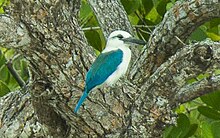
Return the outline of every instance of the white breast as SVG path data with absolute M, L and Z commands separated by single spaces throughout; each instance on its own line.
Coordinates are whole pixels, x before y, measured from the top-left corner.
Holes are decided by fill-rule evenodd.
M 121 49 L 123 52 L 123 58 L 121 64 L 120 63 L 116 71 L 114 72 L 113 73 L 113 74 L 109 76 L 105 82 L 107 85 L 111 85 L 115 83 L 116 83 L 116 82 L 119 78 L 125 74 L 128 68 L 129 63 L 131 58 L 131 53 L 130 49 L 126 46 L 123 46 L 118 49 Z

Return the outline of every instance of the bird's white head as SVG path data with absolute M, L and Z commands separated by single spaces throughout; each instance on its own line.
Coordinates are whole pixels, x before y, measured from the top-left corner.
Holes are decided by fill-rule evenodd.
M 129 46 L 133 44 L 140 45 L 144 45 L 145 43 L 144 41 L 137 39 L 133 37 L 132 36 L 131 34 L 125 31 L 119 30 L 115 31 L 113 31 L 109 36 L 108 38 L 106 47 L 114 47 Z

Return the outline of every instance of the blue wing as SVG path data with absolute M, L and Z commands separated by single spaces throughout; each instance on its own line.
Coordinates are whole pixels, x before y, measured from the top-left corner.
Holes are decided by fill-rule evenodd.
M 86 86 L 85 88 L 88 93 L 91 89 L 92 89 L 98 85 L 102 84 L 117 68 L 120 63 L 122 62 L 123 54 L 122 50 L 119 49 L 117 50 L 104 53 L 101 53 L 96 59 L 90 68 L 86 76 Z
M 74 110 L 75 113 L 78 113 L 77 112 L 84 101 L 88 95 L 89 91 L 98 85 L 102 84 L 117 68 L 118 66 L 122 61 L 123 56 L 123 52 L 119 49 L 119 50 L 112 51 L 104 53 L 101 53 L 96 59 L 90 68 L 86 76 L 86 83 L 85 88 L 83 94 L 77 104 Z

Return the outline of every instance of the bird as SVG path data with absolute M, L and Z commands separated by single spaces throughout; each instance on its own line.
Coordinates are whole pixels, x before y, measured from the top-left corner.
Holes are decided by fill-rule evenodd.
M 75 113 L 77 113 L 80 107 L 85 100 L 92 89 L 103 86 L 104 85 L 111 86 L 119 80 L 119 78 L 123 76 L 126 72 L 128 68 L 129 63 L 131 59 L 131 51 L 128 46 L 137 45 L 146 45 L 145 41 L 138 39 L 137 39 L 127 32 L 122 30 L 117 30 L 110 33 L 110 34 L 107 40 L 106 46 L 104 50 L 100 53 L 91 66 L 86 75 L 84 91 L 76 106 L 74 110 Z

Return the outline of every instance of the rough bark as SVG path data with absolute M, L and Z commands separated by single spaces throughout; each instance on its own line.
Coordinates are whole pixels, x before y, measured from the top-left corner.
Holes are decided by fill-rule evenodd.
M 86 40 L 77 20 L 80 6 L 80 1 L 65 1 L 57 0 L 45 1 L 11 0 L 11 4 L 6 10 L 6 14 L 0 16 L 0 44 L 8 48 L 14 48 L 19 52 L 24 55 L 29 63 L 32 73 L 26 92 L 19 91 L 10 93 L 0 99 L 0 135 L 7 137 L 47 137 L 51 136 L 58 137 L 84 137 L 88 136 L 95 137 L 160 137 L 165 124 L 174 122 L 176 119 L 171 117 L 172 109 L 179 104 L 193 99 L 214 90 L 220 89 L 220 77 L 212 72 L 216 69 L 220 67 L 220 43 L 207 40 L 193 44 L 183 44 L 174 37 L 176 36 L 184 42 L 193 30 L 203 23 L 213 18 L 220 17 L 219 1 L 215 0 L 192 0 L 184 2 L 177 2 L 175 6 L 166 14 L 163 21 L 156 28 L 153 33 L 149 42 L 148 46 L 144 47 L 137 61 L 132 64 L 132 68 L 127 77 L 122 79 L 114 87 L 98 89 L 93 91 L 77 115 L 73 113 L 73 109 L 82 92 L 85 74 L 88 68 L 95 56 L 91 48 L 87 44 Z M 130 25 L 124 10 L 119 1 L 105 1 L 103 0 L 98 2 L 89 0 L 105 36 L 107 36 L 111 31 L 119 28 L 131 31 Z M 210 73 L 210 77 L 205 78 L 192 84 L 188 84 L 187 80 L 194 78 L 200 74 L 206 72 Z M 119 19 L 118 15 L 121 12 L 124 16 Z M 113 9 L 115 10 L 115 14 L 111 14 Z
M 146 81 L 149 76 L 163 63 L 179 49 L 185 46 L 176 38 L 178 38 L 183 42 L 185 42 L 192 32 L 202 24 L 214 18 L 219 18 L 220 14 L 219 7 L 220 6 L 218 0 L 188 0 L 184 2 L 177 1 L 174 7 L 170 11 L 166 13 L 162 22 L 157 26 L 153 32 L 149 41 L 149 46 L 144 48 L 139 58 L 134 66 L 137 66 L 136 64 L 139 64 L 138 67 L 140 70 L 137 72 L 135 68 L 132 67 L 131 76 L 135 83 L 136 82 Z
M 80 94 L 83 88 L 83 76 L 93 57 L 92 50 L 90 47 L 86 48 L 87 46 L 86 39 L 81 31 L 77 21 L 80 1 L 74 1 L 74 3 L 69 3 L 66 1 L 59 1 L 59 0 L 43 2 L 37 1 L 15 1 L 11 1 L 10 7 L 6 11 L 7 15 L 1 15 L 1 23 L 3 27 L 1 30 L 2 37 L 1 44 L 8 48 L 16 48 L 20 53 L 24 55 L 28 62 L 32 71 L 32 76 L 29 84 L 28 93 L 32 94 L 29 102 L 31 103 L 30 108 L 34 109 L 35 117 L 37 114 L 39 123 L 45 126 L 45 134 L 42 133 L 43 136 L 47 136 L 51 135 L 55 137 L 63 137 L 68 135 L 70 128 L 63 116 L 60 115 L 52 106 L 54 106 L 60 102 L 64 105 L 71 104 L 69 106 L 73 107 L 72 94 L 74 91 L 74 97 L 78 93 Z M 1 124 L 7 128 L 15 125 L 10 122 L 6 121 L 7 116 L 6 112 L 1 115 L 3 121 Z M 29 136 L 35 136 L 35 131 L 29 129 L 28 132 Z M 7 134 L 8 129 L 4 129 L 2 128 L 0 133 Z M 63 107 L 62 107 L 60 112 L 67 113 Z M 18 121 L 18 126 L 22 126 L 23 122 Z M 17 136 L 21 135 L 22 131 L 17 131 Z M 17 115 L 13 120 L 20 119 Z M 71 108 L 69 108 L 70 114 L 73 114 Z M 3 97 L 3 103 L 6 101 Z M 21 130 L 24 128 L 18 128 Z

